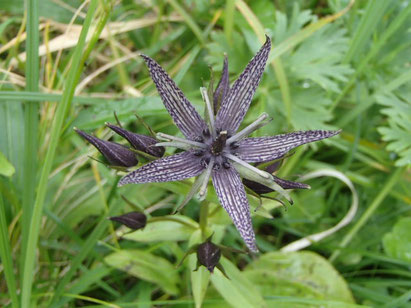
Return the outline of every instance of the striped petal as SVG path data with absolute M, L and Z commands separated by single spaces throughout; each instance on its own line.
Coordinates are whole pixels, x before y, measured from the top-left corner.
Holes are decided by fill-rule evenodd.
M 148 56 L 142 55 L 142 56 L 146 63 L 152 79 L 155 84 L 160 95 L 167 110 L 173 119 L 178 128 L 179 128 L 186 138 L 193 140 L 198 136 L 202 135 L 203 130 L 207 128 L 207 125 L 197 112 L 192 104 L 188 100 L 183 93 L 160 65 Z
M 239 158 L 249 163 L 264 162 L 274 160 L 280 158 L 292 149 L 298 146 L 308 143 L 320 140 L 334 136 L 340 133 L 340 130 L 336 131 L 314 130 L 309 131 L 302 131 L 268 137 L 247 138 L 238 142 L 238 148 L 237 153 Z
M 119 181 L 119 186 L 127 184 L 158 182 L 165 182 L 182 180 L 199 175 L 204 169 L 203 165 L 200 162 L 200 158 L 196 156 L 190 151 L 186 151 L 180 153 L 156 160 L 151 162 L 128 174 Z
M 258 251 L 255 240 L 255 235 L 253 230 L 248 200 L 240 177 L 235 168 L 225 168 L 223 167 L 218 170 L 213 170 L 212 177 L 213 184 L 218 197 L 223 207 L 229 215 L 244 241 L 249 249 L 254 252 Z
M 263 73 L 271 47 L 271 40 L 266 36 L 266 42 L 255 56 L 249 63 L 243 72 L 235 82 L 227 95 L 222 102 L 221 107 L 217 115 L 216 120 L 217 128 L 221 130 L 227 130 L 230 135 L 235 134 L 247 111 Z
M 214 114 L 218 114 L 217 113 L 220 108 L 222 102 L 228 93 L 229 91 L 229 79 L 228 64 L 228 60 L 227 56 L 225 56 L 221 78 L 213 95 L 213 100 Z

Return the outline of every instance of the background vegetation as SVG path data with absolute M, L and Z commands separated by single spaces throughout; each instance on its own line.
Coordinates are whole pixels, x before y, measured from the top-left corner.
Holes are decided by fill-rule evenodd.
M 0 246 L 0 307 L 77 307 L 95 305 L 114 307 L 190 306 L 219 307 L 354 307 L 361 306 L 408 307 L 411 294 L 411 206 L 410 180 L 411 144 L 411 69 L 411 5 L 406 0 L 362 1 L 335 0 L 187 1 L 33 0 L 0 1 Z M 114 122 L 114 110 L 124 126 L 136 132 L 146 134 L 146 129 L 133 117 L 136 112 L 156 131 L 173 134 L 177 131 L 161 102 L 138 53 L 146 53 L 164 66 L 199 110 L 203 108 L 199 88 L 210 79 L 209 64 L 219 76 L 225 51 L 229 57 L 230 80 L 234 80 L 261 45 L 265 32 L 273 39 L 273 46 L 266 72 L 245 122 L 249 122 L 264 110 L 275 119 L 255 135 L 275 134 L 304 129 L 341 128 L 343 133 L 337 138 L 299 149 L 284 163 L 278 174 L 288 179 L 322 169 L 307 182 L 313 189 L 291 193 L 296 203 L 285 210 L 274 201 L 265 199 L 253 219 L 261 254 L 255 258 L 244 254 L 231 253 L 222 260 L 230 281 L 217 270 L 212 276 L 203 268 L 194 273 L 195 255 L 190 256 L 179 268 L 175 267 L 191 245 L 201 240 L 201 227 L 215 233 L 214 240 L 230 247 L 243 248 L 243 243 L 228 217 L 219 205 L 211 188 L 208 196 L 209 206 L 202 214 L 198 200 L 192 200 L 180 215 L 168 216 L 188 192 L 191 182 L 136 185 L 117 188 L 118 174 L 87 156 L 100 157 L 95 150 L 73 132 L 74 126 L 103 138 L 115 138 L 104 126 L 105 121 Z M 145 229 L 131 233 L 106 218 L 136 209 L 143 210 L 151 217 Z M 288 245 L 294 241 L 330 228 L 340 221 L 351 208 L 353 216 L 347 216 L 348 225 L 316 243 L 307 243 L 304 251 L 285 252 L 302 248 Z M 249 197 L 254 209 L 259 199 Z M 122 195 L 133 203 L 124 202 Z M 358 210 L 354 207 L 358 195 Z

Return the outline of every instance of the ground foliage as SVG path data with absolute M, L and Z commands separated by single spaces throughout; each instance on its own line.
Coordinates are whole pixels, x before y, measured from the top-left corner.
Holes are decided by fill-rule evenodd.
M 81 1 L 31 0 L 25 5 L 20 1 L 0 1 L 0 246 L 0 307 L 79 307 L 83 306 L 136 307 L 166 306 L 188 307 L 356 307 L 361 306 L 408 307 L 411 296 L 410 247 L 411 79 L 410 67 L 411 41 L 411 5 L 405 0 L 369 1 L 328 0 L 226 1 L 169 0 L 143 1 L 89 1 L 86 5 Z M 155 59 L 166 69 L 202 114 L 204 107 L 198 87 L 209 84 L 211 67 L 216 78 L 220 75 L 225 52 L 229 60 L 230 82 L 235 79 L 263 42 L 265 33 L 272 38 L 273 46 L 266 71 L 243 125 L 251 123 L 260 113 L 267 112 L 274 120 L 253 135 L 260 136 L 309 129 L 343 129 L 339 137 L 300 148 L 283 162 L 278 175 L 293 180 L 296 176 L 322 169 L 336 169 L 353 182 L 359 197 L 359 209 L 349 225 L 301 251 L 287 252 L 280 250 L 291 242 L 335 226 L 350 208 L 352 192 L 336 178 L 320 177 L 306 181 L 313 189 L 291 193 L 296 203 L 286 209 L 273 199 L 263 199 L 262 209 L 256 196 L 249 196 L 255 230 L 261 254 L 254 256 L 229 251 L 220 261 L 229 279 L 217 268 L 212 275 L 202 266 L 196 272 L 196 255 L 189 255 L 181 266 L 176 267 L 190 247 L 203 241 L 214 232 L 213 241 L 228 247 L 243 249 L 243 242 L 211 189 L 204 204 L 193 198 L 180 214 L 170 215 L 190 190 L 192 181 L 135 185 L 117 188 L 119 177 L 115 171 L 88 157 L 101 159 L 96 150 L 85 143 L 73 130 L 75 126 L 102 138 L 121 142 L 103 123 L 115 123 L 114 111 L 124 127 L 140 134 L 150 133 L 133 114 L 138 114 L 154 131 L 175 134 L 177 130 L 163 106 L 139 54 L 144 53 Z M 145 211 L 149 221 L 144 229 L 131 232 L 106 218 L 131 211 Z

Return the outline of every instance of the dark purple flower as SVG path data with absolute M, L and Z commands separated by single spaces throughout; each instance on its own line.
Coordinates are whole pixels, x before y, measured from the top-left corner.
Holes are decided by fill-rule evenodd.
M 159 142 L 154 138 L 147 136 L 134 133 L 126 130 L 121 127 L 113 125 L 109 123 L 106 123 L 107 128 L 108 127 L 119 135 L 127 140 L 134 149 L 144 152 L 156 157 L 162 157 L 165 151 L 165 147 L 156 147 L 155 144 Z
M 113 142 L 102 140 L 98 138 L 88 134 L 76 128 L 73 129 L 77 132 L 76 133 L 96 147 L 99 152 L 107 159 L 108 163 L 112 166 L 129 167 L 135 166 L 139 163 L 134 153 L 126 147 L 122 145 Z
M 140 212 L 131 212 L 118 216 L 114 216 L 109 218 L 110 220 L 118 222 L 126 226 L 131 229 L 136 230 L 140 229 L 145 227 L 147 220 L 147 218 L 145 214 Z
M 165 141 L 156 145 L 161 146 L 171 146 L 186 150 L 180 153 L 153 161 L 126 175 L 120 180 L 119 185 L 135 183 L 161 182 L 182 180 L 199 175 L 193 186 L 192 195 L 199 190 L 200 199 L 205 197 L 208 182 L 211 177 L 217 195 L 223 207 L 228 213 L 248 248 L 254 252 L 258 251 L 252 226 L 249 205 L 241 177 L 260 183 L 276 191 L 291 202 L 291 198 L 271 174 L 255 167 L 250 164 L 270 161 L 281 158 L 292 149 L 303 144 L 331 137 L 339 133 L 339 131 L 314 130 L 302 132 L 297 132 L 269 137 L 246 138 L 251 133 L 269 122 L 268 115 L 264 113 L 253 123 L 241 130 L 237 131 L 249 107 L 264 70 L 271 46 L 271 42 L 268 36 L 266 42 L 246 67 L 244 71 L 229 89 L 226 81 L 219 82 L 225 90 L 218 90 L 214 96 L 223 99 L 215 117 L 213 105 L 208 96 L 205 88 L 200 89 L 206 104 L 208 119 L 208 124 L 204 121 L 182 92 L 159 64 L 147 56 L 142 55 L 147 65 L 154 82 L 167 110 L 186 139 L 158 133 L 156 138 Z M 228 79 L 228 73 L 223 73 L 223 79 Z

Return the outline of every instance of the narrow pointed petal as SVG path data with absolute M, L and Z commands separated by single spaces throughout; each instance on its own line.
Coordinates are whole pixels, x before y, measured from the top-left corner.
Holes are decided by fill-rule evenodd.
M 164 147 L 158 147 L 154 146 L 158 141 L 154 138 L 147 136 L 134 133 L 126 130 L 120 127 L 113 125 L 109 123 L 105 123 L 109 128 L 128 141 L 132 147 L 138 150 L 149 154 L 156 157 L 161 157 L 164 155 L 165 149 Z
M 280 177 L 272 176 L 274 177 L 274 181 L 284 189 L 308 189 L 312 188 L 307 184 L 298 182 L 295 182 L 279 178 Z
M 190 151 L 186 151 L 153 161 L 126 175 L 119 182 L 119 186 L 127 184 L 158 182 L 165 182 L 182 180 L 199 175 L 204 169 L 199 158 Z
M 221 78 L 213 95 L 214 114 L 218 114 L 217 113 L 220 108 L 222 102 L 228 93 L 229 91 L 229 79 L 228 64 L 228 60 L 227 56 L 225 56 L 223 66 L 222 75 L 221 73 Z
M 273 176 L 274 181 L 284 189 L 308 189 L 311 187 L 310 186 L 306 184 L 282 179 L 275 176 Z M 266 194 L 274 191 L 273 189 L 257 182 L 246 179 L 243 179 L 243 184 L 258 194 Z
M 227 130 L 231 136 L 236 132 L 246 113 L 262 76 L 268 57 L 271 47 L 271 40 L 267 37 L 265 43 L 259 51 L 246 67 L 244 71 L 235 82 L 227 95 L 222 102 L 221 107 L 216 118 L 217 128 L 221 130 Z
M 221 204 L 231 218 L 233 222 L 247 246 L 251 251 L 256 252 L 258 251 L 255 240 L 255 235 L 253 230 L 248 200 L 240 177 L 237 171 L 233 167 L 226 169 L 224 167 L 218 170 L 213 170 L 212 177 L 214 187 Z
M 274 160 L 280 158 L 292 149 L 301 145 L 331 137 L 340 133 L 340 130 L 336 131 L 314 130 L 309 131 L 302 131 L 268 137 L 245 138 L 237 143 L 239 145 L 237 152 L 239 158 L 249 163 L 264 162 Z
M 114 166 L 131 167 L 137 165 L 138 161 L 134 153 L 124 146 L 113 142 L 102 140 L 94 136 L 88 134 L 76 128 L 75 129 L 76 133 L 93 145 L 106 159 L 110 165 Z
M 192 104 L 188 100 L 183 93 L 160 65 L 148 56 L 142 55 L 142 56 L 146 63 L 152 79 L 155 84 L 160 95 L 167 110 L 178 127 L 187 139 L 194 140 L 196 136 L 200 136 L 207 125 L 197 112 Z

